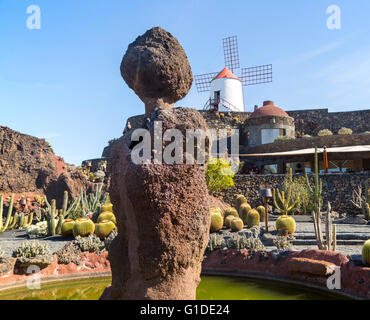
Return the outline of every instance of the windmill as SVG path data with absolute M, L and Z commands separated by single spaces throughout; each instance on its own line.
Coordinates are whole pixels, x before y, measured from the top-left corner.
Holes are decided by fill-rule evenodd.
M 272 64 L 245 68 L 241 68 L 241 74 L 239 77 L 234 74 L 234 71 L 240 68 L 238 45 L 237 36 L 232 36 L 223 39 L 223 46 L 225 67 L 220 73 L 216 72 L 198 75 L 195 76 L 195 83 L 198 92 L 210 91 L 210 97 L 204 107 L 205 110 L 210 109 L 215 109 L 221 111 L 234 111 L 245 112 L 244 108 L 243 87 L 247 86 L 273 82 L 272 81 Z

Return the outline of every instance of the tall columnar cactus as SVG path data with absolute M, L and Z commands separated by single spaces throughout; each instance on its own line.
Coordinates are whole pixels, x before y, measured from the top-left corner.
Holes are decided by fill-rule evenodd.
M 9 226 L 12 216 L 13 207 L 14 201 L 14 194 L 11 195 L 10 203 L 9 206 L 7 216 L 5 223 L 4 225 L 3 222 L 3 194 L 1 194 L 0 199 L 0 232 L 3 232 L 7 230 Z
M 310 202 L 312 209 L 312 218 L 313 218 L 315 234 L 318 247 L 321 250 L 329 250 L 336 251 L 336 226 L 331 224 L 333 220 L 332 216 L 332 212 L 330 202 L 328 202 L 325 226 L 326 230 L 325 235 L 326 238 L 325 241 L 322 233 L 321 222 L 321 209 L 323 201 L 322 194 L 322 181 L 319 177 L 319 173 L 318 156 L 317 147 L 315 147 L 315 159 L 314 163 L 315 169 L 314 168 L 315 176 L 315 184 L 312 188 L 306 172 L 306 182 L 308 193 L 309 191 Z
M 279 210 L 282 214 L 287 215 L 293 210 L 299 201 L 299 197 L 295 200 L 292 199 L 292 189 L 293 185 L 289 182 L 288 188 L 286 194 L 285 191 L 281 191 L 278 189 L 273 189 L 273 199 L 275 207 Z M 292 169 L 290 169 L 289 180 L 291 182 L 292 182 Z
M 47 213 L 46 211 L 47 216 L 48 234 L 49 236 L 53 236 L 56 235 L 56 226 L 55 219 L 57 218 L 56 201 L 55 199 L 52 200 L 50 205 L 45 196 L 45 202 L 47 206 Z
M 90 212 L 94 212 L 94 216 L 98 216 L 100 212 L 100 205 L 104 205 L 108 198 L 108 194 L 106 192 L 103 197 L 102 199 L 102 190 L 103 184 L 101 184 L 96 186 L 96 188 L 95 193 L 91 193 L 87 196 L 86 192 L 81 189 L 81 193 L 80 197 L 81 207 L 83 211 L 85 216 Z

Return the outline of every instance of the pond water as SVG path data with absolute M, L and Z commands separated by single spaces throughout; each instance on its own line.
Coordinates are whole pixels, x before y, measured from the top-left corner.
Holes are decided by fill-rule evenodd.
M 295 285 L 285 284 L 279 282 L 263 280 L 258 280 L 246 278 L 203 276 L 200 284 L 197 290 L 197 300 L 327 300 L 344 299 L 343 297 L 317 290 L 309 289 Z M 40 290 L 31 290 L 23 288 L 1 292 L 0 295 L 0 300 L 98 300 L 104 290 L 111 282 L 111 278 L 101 278 L 101 279 L 70 281 L 42 285 Z

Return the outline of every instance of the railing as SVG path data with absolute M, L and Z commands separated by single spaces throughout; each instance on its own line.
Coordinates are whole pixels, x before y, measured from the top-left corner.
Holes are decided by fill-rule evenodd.
M 210 100 L 209 98 L 204 106 L 203 110 L 218 110 L 220 105 L 224 107 L 230 111 L 235 111 L 237 110 L 236 107 L 224 99 L 220 98 L 214 99 L 210 98 Z

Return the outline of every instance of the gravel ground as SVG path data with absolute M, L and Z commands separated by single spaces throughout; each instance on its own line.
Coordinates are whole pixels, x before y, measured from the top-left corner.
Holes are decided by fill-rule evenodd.
M 359 239 L 360 244 L 354 245 L 337 245 L 337 251 L 345 255 L 354 256 L 361 254 L 363 241 L 370 239 L 370 225 L 357 225 L 337 224 L 337 239 L 345 241 L 352 239 Z M 296 216 L 295 218 L 297 222 L 296 232 L 294 235 L 300 244 L 295 244 L 293 248 L 297 250 L 310 249 L 317 249 L 317 246 L 310 243 L 315 239 L 314 228 L 310 218 L 306 216 Z M 7 231 L 3 233 L 0 233 L 0 250 L 4 251 L 4 257 L 10 257 L 14 248 L 20 245 L 22 241 L 29 240 L 24 230 L 22 231 L 16 230 L 14 231 Z M 51 253 L 53 253 L 57 251 L 73 239 L 65 239 L 58 236 L 37 239 L 36 240 L 47 243 Z M 265 250 L 270 251 L 276 249 L 276 246 L 267 246 Z M 271 217 L 270 221 L 270 226 L 273 228 L 275 217 Z M 325 231 L 325 227 L 323 223 L 323 232 Z M 225 235 L 229 232 L 225 230 Z
M 14 231 L 7 231 L 3 233 L 0 233 L 0 250 L 4 252 L 4 257 L 11 257 L 13 249 L 21 245 L 22 242 L 26 240 L 36 240 L 47 244 L 51 253 L 58 251 L 60 249 L 66 244 L 73 239 L 64 239 L 60 236 L 56 236 L 52 237 L 35 239 L 29 239 L 24 230 L 20 231 L 19 229 Z

